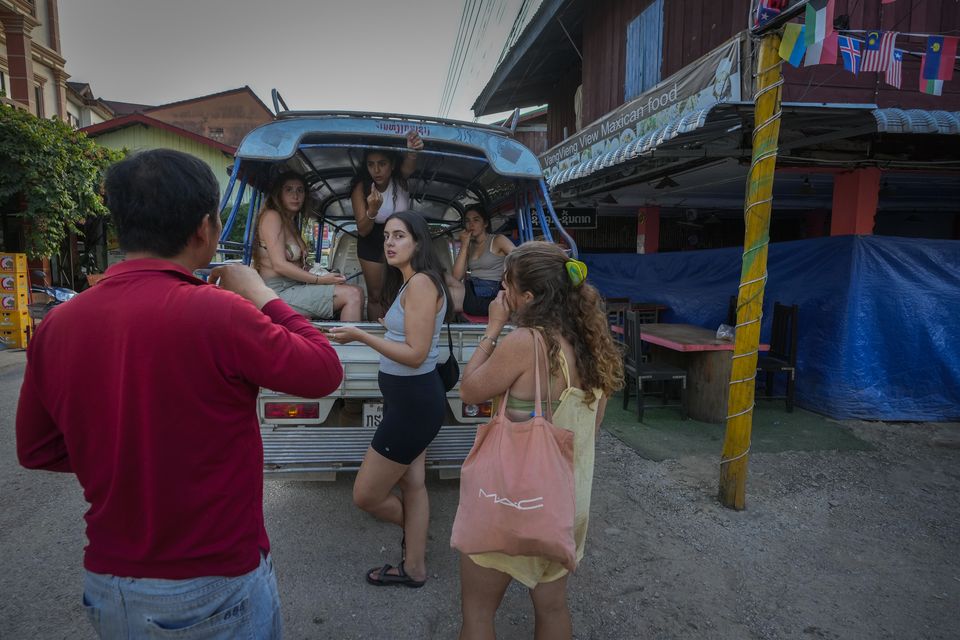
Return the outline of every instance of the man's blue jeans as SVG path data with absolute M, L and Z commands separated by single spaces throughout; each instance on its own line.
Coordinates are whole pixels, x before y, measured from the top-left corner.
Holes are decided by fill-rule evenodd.
M 250 573 L 236 577 L 203 577 L 185 580 L 137 579 L 86 572 L 84 584 L 83 604 L 89 619 L 101 638 L 167 638 L 212 640 L 241 638 L 279 640 L 282 635 L 279 596 L 271 558 L 262 556 L 260 566 Z

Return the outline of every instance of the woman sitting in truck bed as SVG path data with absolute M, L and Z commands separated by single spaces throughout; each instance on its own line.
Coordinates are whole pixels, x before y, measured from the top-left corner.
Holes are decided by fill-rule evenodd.
M 453 279 L 463 282 L 463 288 L 453 288 L 456 307 L 471 315 L 486 316 L 489 305 L 496 297 L 501 287 L 505 259 L 515 248 L 514 244 L 504 235 L 492 233 L 489 213 L 479 204 L 466 206 L 463 218 L 464 230 L 460 235 L 461 248 L 453 266 Z M 462 290 L 462 306 L 457 298 Z
M 302 214 L 307 200 L 307 188 L 305 180 L 297 173 L 287 172 L 278 177 L 258 216 L 254 238 L 254 265 L 267 285 L 296 311 L 309 318 L 330 320 L 339 312 L 341 322 L 361 321 L 363 292 L 359 287 L 344 284 L 345 278 L 339 274 L 316 275 L 307 269 L 307 248 L 296 223 L 298 216 Z

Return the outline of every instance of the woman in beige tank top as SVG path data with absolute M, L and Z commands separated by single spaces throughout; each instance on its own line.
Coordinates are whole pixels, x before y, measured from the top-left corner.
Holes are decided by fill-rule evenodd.
M 308 194 L 305 180 L 297 173 L 287 172 L 277 178 L 257 218 L 255 229 L 253 262 L 265 283 L 296 311 L 309 318 L 330 320 L 339 311 L 341 321 L 349 322 L 361 320 L 363 293 L 359 287 L 345 284 L 344 276 L 337 274 L 316 275 L 308 270 L 306 253 L 307 247 L 296 226 L 296 219 L 304 210 Z

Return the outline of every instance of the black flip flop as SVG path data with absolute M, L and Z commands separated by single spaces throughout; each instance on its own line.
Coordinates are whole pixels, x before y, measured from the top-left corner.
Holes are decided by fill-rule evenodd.
M 397 574 L 391 574 L 387 572 L 394 568 L 391 564 L 385 564 L 379 571 L 379 575 L 376 579 L 370 575 L 379 569 L 375 567 L 369 570 L 364 574 L 367 582 L 375 586 L 405 586 L 411 588 L 419 588 L 424 586 L 426 581 L 419 581 L 415 580 L 404 571 L 404 563 L 401 561 L 397 567 Z

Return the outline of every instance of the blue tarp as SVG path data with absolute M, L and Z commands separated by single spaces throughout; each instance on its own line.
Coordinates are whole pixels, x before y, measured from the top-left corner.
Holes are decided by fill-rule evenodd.
M 796 404 L 838 419 L 919 420 L 955 420 L 960 418 L 960 241 L 870 236 L 843 236 L 770 244 L 768 264 L 769 278 L 765 295 L 762 340 L 769 341 L 773 302 L 799 305 Z M 643 255 L 595 254 L 581 256 L 589 268 L 589 278 L 605 296 L 628 297 L 635 302 L 656 302 L 669 306 L 661 321 L 687 323 L 714 329 L 726 319 L 729 297 L 737 294 L 741 265 L 741 248 Z

